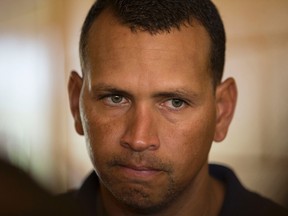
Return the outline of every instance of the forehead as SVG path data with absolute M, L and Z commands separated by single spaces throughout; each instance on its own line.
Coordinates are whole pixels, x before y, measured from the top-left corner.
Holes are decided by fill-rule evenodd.
M 130 28 L 119 23 L 115 17 L 108 11 L 104 11 L 96 20 L 93 24 L 90 30 L 87 45 L 86 70 L 87 77 L 92 83 L 107 82 L 119 85 L 121 80 L 121 85 L 131 87 L 134 83 L 138 83 L 144 80 L 147 83 L 143 89 L 151 89 L 152 87 L 158 88 L 163 87 L 164 79 L 168 87 L 173 87 L 193 84 L 200 87 L 205 79 L 211 81 L 210 62 L 210 38 L 204 27 L 195 21 L 190 25 L 183 25 L 180 29 L 172 29 L 171 32 L 163 32 L 152 35 L 148 32 L 138 31 L 132 32 Z M 122 80 L 125 76 L 125 81 Z M 162 83 L 159 87 L 159 82 Z
M 99 57 L 106 52 L 119 49 L 132 48 L 149 51 L 150 50 L 158 50 L 160 55 L 162 50 L 163 51 L 176 53 L 193 61 L 193 60 L 202 62 L 210 66 L 210 53 L 211 43 L 209 35 L 204 27 L 195 19 L 191 24 L 182 25 L 180 29 L 172 28 L 170 32 L 161 32 L 153 35 L 148 32 L 144 32 L 140 30 L 133 32 L 131 30 L 128 26 L 121 24 L 109 10 L 104 10 L 94 22 L 91 27 L 87 40 L 87 45 L 88 57 Z

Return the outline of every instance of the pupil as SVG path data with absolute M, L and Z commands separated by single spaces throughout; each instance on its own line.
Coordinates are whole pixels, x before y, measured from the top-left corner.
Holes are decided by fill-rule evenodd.
M 173 99 L 172 101 L 172 105 L 175 107 L 181 107 L 183 105 L 183 101 L 182 101 L 178 99 Z
M 115 103 L 120 103 L 122 101 L 122 97 L 117 95 L 116 96 L 112 96 L 111 100 Z

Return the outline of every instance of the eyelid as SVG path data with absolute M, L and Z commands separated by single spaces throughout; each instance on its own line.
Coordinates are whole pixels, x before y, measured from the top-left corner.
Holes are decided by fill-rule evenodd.
M 91 91 L 92 91 L 94 95 L 101 94 L 112 94 L 121 95 L 126 97 L 130 97 L 133 95 L 131 95 L 126 91 L 119 88 L 117 88 L 113 86 L 103 84 L 99 84 L 99 85 L 92 86 Z
M 169 97 L 171 96 L 167 97 L 166 96 L 161 100 L 165 102 L 167 101 L 178 100 L 183 101 L 186 105 L 190 105 L 191 104 L 192 106 L 193 102 L 192 101 L 186 98 L 181 97 L 177 96 L 173 96 Z
M 123 98 L 124 99 L 128 100 L 130 99 L 125 96 L 120 94 L 114 93 L 105 93 L 97 95 L 97 99 L 100 100 L 104 99 L 105 98 L 109 98 L 110 96 L 110 98 L 114 96 L 118 96 Z
M 117 94 L 107 94 L 105 95 L 99 96 L 98 100 L 102 101 L 102 103 L 108 106 L 113 107 L 118 107 L 127 106 L 130 102 L 130 100 L 124 96 Z M 114 96 L 118 96 L 122 98 L 121 102 L 117 103 L 113 102 L 112 97 Z
M 160 103 L 161 108 L 165 108 L 171 111 L 176 111 L 176 112 L 184 109 L 188 106 L 190 106 L 189 102 L 187 102 L 187 100 L 180 98 L 176 97 L 178 98 L 172 97 L 174 98 L 169 98 L 164 100 L 164 101 Z M 167 105 L 166 103 L 172 103 L 173 100 L 178 100 L 184 102 L 182 103 L 184 104 L 179 107 L 175 107 Z
M 111 91 L 107 90 L 109 91 L 98 91 L 96 92 L 95 90 L 94 95 L 94 97 L 99 100 L 100 100 L 106 97 L 116 96 L 120 96 L 127 99 L 131 100 L 130 97 L 131 99 L 130 95 L 126 94 L 125 92 L 117 91 Z
M 198 95 L 190 93 L 184 93 L 180 91 L 181 92 L 177 92 L 177 91 L 175 92 L 165 92 L 159 93 L 154 95 L 155 98 L 159 98 L 159 100 L 163 100 L 176 99 L 182 100 L 188 104 L 195 104 L 198 100 Z

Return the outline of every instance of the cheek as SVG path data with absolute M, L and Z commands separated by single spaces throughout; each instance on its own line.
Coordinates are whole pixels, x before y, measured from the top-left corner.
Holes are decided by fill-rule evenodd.
M 120 146 L 119 142 L 121 134 L 122 128 L 123 128 L 119 121 L 115 119 L 109 118 L 104 118 L 102 114 L 97 114 L 97 111 L 90 109 L 86 109 L 85 112 L 84 122 L 83 126 L 86 139 L 86 143 L 89 154 L 93 164 L 96 168 L 100 164 L 104 163 L 105 158 L 109 157 L 109 155 L 113 155 L 113 152 L 117 152 L 117 150 Z M 103 157 L 104 154 L 107 157 Z
M 168 156 L 173 163 L 176 175 L 189 175 L 194 174 L 206 163 L 209 151 L 213 140 L 215 128 L 215 120 L 214 113 L 210 111 L 212 113 L 209 115 L 203 115 L 206 117 L 198 116 L 191 116 L 188 120 L 188 117 L 185 121 L 178 125 L 173 125 L 169 127 L 160 127 L 164 130 L 161 131 L 161 143 L 166 146 L 163 148 L 164 154 Z

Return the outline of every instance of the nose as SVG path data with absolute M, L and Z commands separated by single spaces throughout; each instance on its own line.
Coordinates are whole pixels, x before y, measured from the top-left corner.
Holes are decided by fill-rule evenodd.
M 148 150 L 152 151 L 158 149 L 160 145 L 157 133 L 157 126 L 154 112 L 148 107 L 142 106 L 132 109 L 127 117 L 126 125 L 126 129 L 120 141 L 122 146 L 131 150 L 135 152 L 142 152 Z

